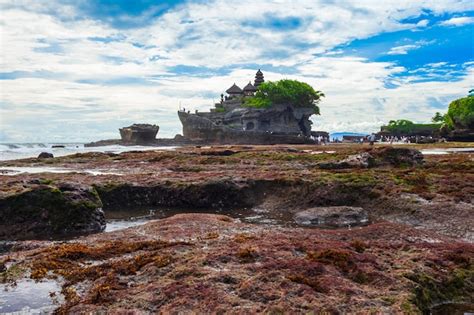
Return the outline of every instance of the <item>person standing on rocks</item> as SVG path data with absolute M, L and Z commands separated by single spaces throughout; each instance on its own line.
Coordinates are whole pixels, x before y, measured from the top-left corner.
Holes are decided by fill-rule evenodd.
M 372 133 L 369 137 L 368 139 L 369 141 L 370 146 L 373 146 L 375 141 L 375 134 Z

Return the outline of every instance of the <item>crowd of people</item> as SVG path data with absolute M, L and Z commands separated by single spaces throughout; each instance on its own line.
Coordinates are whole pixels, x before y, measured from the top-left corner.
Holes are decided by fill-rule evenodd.
M 431 136 L 381 136 L 374 133 L 373 134 L 365 136 L 345 138 L 341 139 L 321 136 L 313 137 L 313 140 L 319 145 L 324 145 L 330 143 L 342 143 L 344 142 L 361 143 L 359 144 L 368 143 L 373 146 L 376 143 L 387 143 L 391 144 L 395 143 L 398 144 L 421 143 L 427 143 L 442 142 L 445 140 L 441 138 L 435 138 Z

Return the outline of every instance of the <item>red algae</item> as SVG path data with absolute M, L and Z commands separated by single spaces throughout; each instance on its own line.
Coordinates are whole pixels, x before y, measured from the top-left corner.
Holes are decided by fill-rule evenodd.
M 447 156 L 426 156 L 423 164 L 385 163 L 366 168 L 321 170 L 318 163 L 338 161 L 354 154 L 370 151 L 358 146 L 329 146 L 334 153 L 311 154 L 311 146 L 278 146 L 260 147 L 223 146 L 211 148 L 183 148 L 173 152 L 131 152 L 113 156 L 86 154 L 53 159 L 51 167 L 115 168 L 123 170 L 122 177 L 106 174 L 94 177 L 84 174 L 26 174 L 0 177 L 0 198 L 16 195 L 42 185 L 58 185 L 66 181 L 94 188 L 106 211 L 118 206 L 144 206 L 191 207 L 196 211 L 231 211 L 239 206 L 258 209 L 262 215 L 281 217 L 291 223 L 294 213 L 313 207 L 336 206 L 355 206 L 364 208 L 371 216 L 371 224 L 361 227 L 331 230 L 300 228 L 295 225 L 261 225 L 247 224 L 223 215 L 197 213 L 181 214 L 128 229 L 93 235 L 65 242 L 17 242 L 16 249 L 10 249 L 0 257 L 0 279 L 11 279 L 16 270 L 24 270 L 14 279 L 28 277 L 38 281 L 46 279 L 60 282 L 65 299 L 55 312 L 60 314 L 79 313 L 311 313 L 426 313 L 439 303 L 471 303 L 473 294 L 473 264 L 472 197 L 474 193 L 474 166 L 471 154 L 454 154 Z M 14 161 L 18 166 L 29 165 L 33 161 Z

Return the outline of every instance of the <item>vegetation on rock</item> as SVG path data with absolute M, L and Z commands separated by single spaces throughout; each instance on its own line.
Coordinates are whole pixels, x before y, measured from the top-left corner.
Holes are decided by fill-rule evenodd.
M 392 134 L 399 135 L 403 135 L 416 134 L 422 132 L 434 132 L 440 129 L 442 123 L 424 124 L 420 124 L 407 120 L 402 119 L 400 120 L 391 120 L 388 125 L 382 128 Z
M 457 99 L 450 103 L 448 111 L 445 117 L 445 122 L 447 126 L 451 129 L 474 129 L 474 96 L 468 96 L 463 98 Z
M 306 83 L 293 80 L 284 79 L 276 82 L 265 82 L 260 85 L 254 97 L 248 98 L 245 102 L 245 106 L 259 108 L 267 108 L 279 104 L 290 104 L 296 107 L 308 107 L 313 109 L 315 114 L 320 115 L 319 107 L 317 106 L 324 94 L 320 91 L 318 91 Z

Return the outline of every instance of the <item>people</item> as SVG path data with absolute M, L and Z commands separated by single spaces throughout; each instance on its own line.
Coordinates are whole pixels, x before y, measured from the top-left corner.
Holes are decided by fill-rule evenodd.
M 370 146 L 373 146 L 375 141 L 375 135 L 373 132 L 369 137 L 368 139 L 369 141 Z

